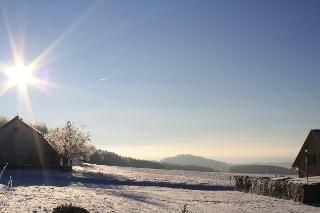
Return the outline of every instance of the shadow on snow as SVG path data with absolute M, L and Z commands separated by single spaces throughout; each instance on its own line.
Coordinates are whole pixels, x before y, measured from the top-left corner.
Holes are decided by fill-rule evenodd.
M 7 184 L 11 176 L 12 178 L 13 186 L 40 186 L 45 185 L 52 186 L 56 186 L 60 187 L 74 185 L 82 185 L 87 187 L 101 185 L 112 185 L 135 186 L 164 187 L 181 189 L 198 190 L 223 191 L 233 190 L 234 186 L 219 185 L 196 184 L 178 183 L 167 182 L 149 181 L 142 181 L 130 180 L 126 178 L 121 176 L 109 175 L 105 174 L 101 175 L 94 173 L 68 172 L 55 171 L 47 170 L 44 171 L 40 170 L 22 170 L 17 169 L 15 170 L 11 170 L 7 169 L 3 175 L 1 179 L 1 183 L 5 185 Z

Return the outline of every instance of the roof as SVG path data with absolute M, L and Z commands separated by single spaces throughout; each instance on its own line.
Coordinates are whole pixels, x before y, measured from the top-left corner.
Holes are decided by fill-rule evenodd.
M 309 132 L 314 134 L 314 137 L 315 135 L 320 142 L 320 129 L 314 129 Z
M 0 131 L 3 127 L 4 128 L 9 124 L 15 121 L 18 121 L 25 125 L 29 128 L 34 132 L 38 134 L 41 138 L 42 143 L 44 143 L 50 146 L 53 151 L 57 153 L 57 152 L 52 146 L 50 142 L 49 144 L 49 141 L 45 138 L 43 133 L 39 131 L 30 125 L 24 122 L 19 116 L 15 116 L 14 118 L 9 121 L 4 125 L 1 128 L 0 126 Z
M 18 116 L 15 116 L 14 118 L 9 121 L 1 127 L 0 128 L 1 129 L 5 127 L 9 124 L 14 121 L 18 121 L 22 123 L 27 126 L 40 135 L 43 136 L 43 133 L 39 131 L 30 125 L 24 122 L 23 119 Z
M 292 167 L 295 167 L 297 164 L 299 157 L 301 154 L 302 153 L 304 152 L 304 146 L 305 148 L 310 136 L 314 136 L 319 143 L 320 141 L 320 129 L 312 129 L 308 135 L 306 139 L 302 145 L 298 154 L 292 165 Z

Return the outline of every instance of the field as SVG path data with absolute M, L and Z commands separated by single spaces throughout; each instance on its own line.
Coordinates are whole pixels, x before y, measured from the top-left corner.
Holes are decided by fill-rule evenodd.
M 38 171 L 5 171 L 5 175 L 2 180 L 3 183 L 9 176 L 13 177 L 13 188 L 9 190 L 1 189 L 0 200 L 0 204 L 1 212 L 51 212 L 55 206 L 66 203 L 70 203 L 84 207 L 93 212 L 180 212 L 186 203 L 189 212 L 301 212 L 319 212 L 320 208 L 316 207 L 318 204 L 310 205 L 306 205 L 290 201 L 233 191 L 231 189 L 230 174 L 204 172 L 172 171 L 118 167 L 100 166 L 86 164 L 83 166 L 76 166 L 73 174 L 54 172 L 48 172 L 44 175 Z M 201 190 L 195 190 L 197 185 Z

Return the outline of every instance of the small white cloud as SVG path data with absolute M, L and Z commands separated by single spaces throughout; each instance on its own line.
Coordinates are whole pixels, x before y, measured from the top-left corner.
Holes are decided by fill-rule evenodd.
M 100 78 L 101 81 L 106 81 L 108 79 L 104 78 Z

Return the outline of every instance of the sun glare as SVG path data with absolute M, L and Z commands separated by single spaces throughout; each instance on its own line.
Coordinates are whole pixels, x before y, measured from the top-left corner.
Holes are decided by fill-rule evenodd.
M 6 73 L 9 79 L 8 79 L 12 85 L 23 86 L 27 85 L 32 83 L 33 77 L 32 69 L 31 69 L 23 63 L 18 63 L 13 66 L 8 68 L 7 67 Z
M 52 52 L 58 47 L 60 43 L 64 41 L 66 37 L 70 35 L 77 27 L 83 23 L 85 19 L 89 16 L 98 5 L 102 1 L 99 1 L 91 7 L 82 14 L 79 19 L 77 19 L 73 25 L 72 25 L 47 47 L 37 56 L 32 60 L 25 64 L 24 61 L 24 50 L 23 45 L 19 47 L 15 41 L 9 20 L 5 9 L 3 5 L 0 5 L 0 12 L 3 17 L 6 30 L 13 57 L 14 64 L 10 65 L 4 62 L 0 61 L 0 74 L 4 75 L 6 79 L 2 81 L 2 75 L 0 75 L 0 97 L 7 93 L 11 88 L 17 87 L 17 92 L 19 100 L 23 100 L 23 106 L 27 106 L 26 107 L 32 118 L 32 110 L 31 105 L 28 94 L 28 87 L 30 86 L 35 88 L 43 92 L 47 92 L 47 88 L 50 87 L 57 89 L 66 89 L 65 87 L 55 83 L 49 81 L 49 77 L 48 72 L 46 66 L 54 60 L 49 57 Z M 24 38 L 21 39 L 24 41 Z

